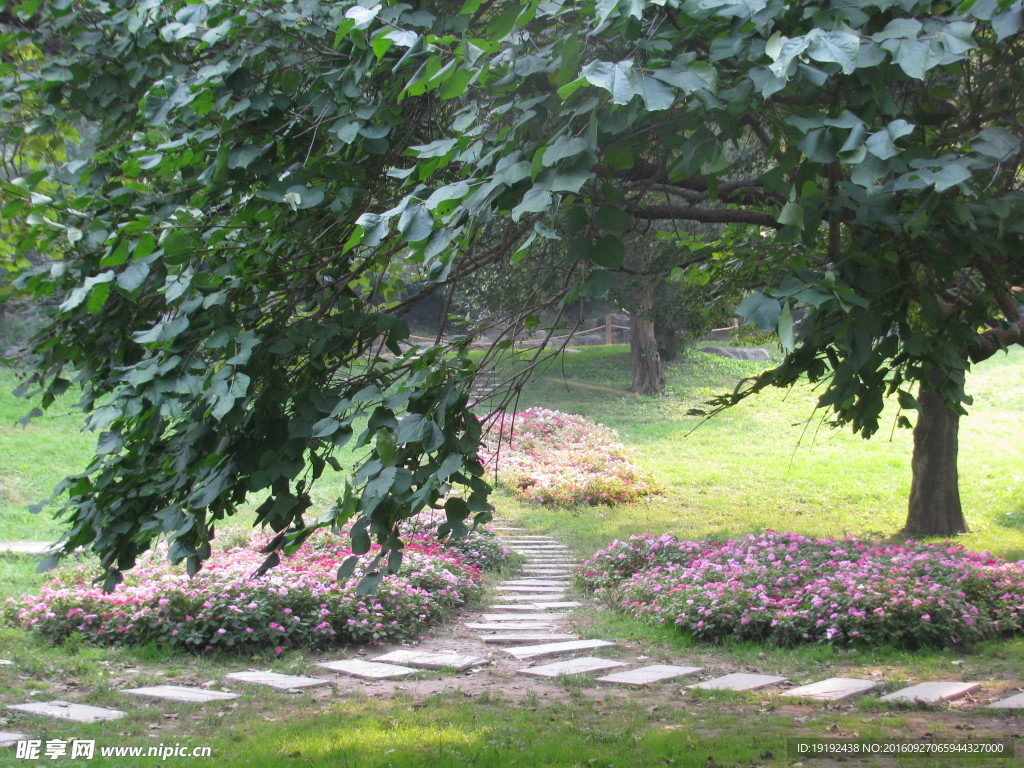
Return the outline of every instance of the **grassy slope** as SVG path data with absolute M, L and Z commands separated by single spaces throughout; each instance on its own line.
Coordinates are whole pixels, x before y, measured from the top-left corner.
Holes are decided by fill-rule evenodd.
M 569 357 L 561 370 L 553 370 L 524 392 L 518 407 L 543 406 L 587 415 L 615 427 L 641 463 L 667 488 L 656 500 L 630 506 L 553 510 L 523 505 L 504 497 L 498 507 L 506 517 L 569 536 L 582 552 L 634 533 L 676 530 L 690 538 L 734 536 L 771 529 L 793 531 L 814 536 L 856 535 L 883 538 L 895 534 L 903 523 L 910 480 L 911 433 L 892 429 L 893 410 L 881 432 L 870 440 L 828 426 L 815 406 L 816 395 L 808 385 L 767 392 L 703 423 L 700 416 L 687 416 L 688 409 L 701 407 L 710 396 L 732 388 L 740 377 L 758 372 L 760 364 L 728 360 L 698 353 L 668 369 L 669 395 L 644 399 L 625 392 L 629 380 L 628 357 L 624 348 L 589 348 Z M 1024 450 L 1024 405 L 1017 385 L 1024 373 L 1024 349 L 979 365 L 968 381 L 976 402 L 961 427 L 960 477 L 962 498 L 972 533 L 959 539 L 968 547 L 992 550 L 1013 559 L 1024 558 L 1024 494 L 1020 493 Z

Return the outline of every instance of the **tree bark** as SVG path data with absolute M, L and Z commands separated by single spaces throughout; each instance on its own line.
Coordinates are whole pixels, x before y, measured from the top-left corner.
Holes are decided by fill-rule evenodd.
M 943 396 L 935 390 L 942 373 L 934 369 L 922 380 L 917 400 L 921 408 L 913 433 L 912 482 L 906 523 L 903 533 L 909 536 L 949 536 L 968 532 L 959 496 L 957 467 L 959 414 L 947 407 Z
M 645 395 L 664 393 L 666 384 L 663 363 L 659 353 L 654 324 L 648 318 L 648 313 L 653 304 L 653 288 L 645 285 L 638 296 L 637 311 L 631 313 L 631 330 L 630 339 L 633 379 L 631 389 L 633 393 Z

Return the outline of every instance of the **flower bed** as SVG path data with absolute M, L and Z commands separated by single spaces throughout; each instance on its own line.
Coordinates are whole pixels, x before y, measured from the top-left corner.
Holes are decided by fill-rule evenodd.
M 899 647 L 946 646 L 1024 633 L 1024 561 L 1014 563 L 949 544 L 875 545 L 850 538 L 815 540 L 796 535 L 771 533 L 727 542 L 685 542 L 672 535 L 632 537 L 628 542 L 617 541 L 595 555 L 582 566 L 580 579 L 613 607 L 652 623 L 672 624 L 700 639 L 716 641 L 731 637 L 788 646 L 803 643 L 829 643 L 837 645 L 886 644 Z
M 512 490 L 516 498 L 550 505 L 609 504 L 636 501 L 659 492 L 652 478 L 633 463 L 614 430 L 585 417 L 535 407 L 515 414 L 504 414 L 496 418 L 487 435 L 481 452 L 486 464 L 497 467 L 498 483 Z
M 348 539 L 318 531 L 293 555 L 258 579 L 251 576 L 266 556 L 256 552 L 263 542 L 254 540 L 247 546 L 216 552 L 196 577 L 189 579 L 182 569 L 156 557 L 135 567 L 113 593 L 107 594 L 88 581 L 93 574 L 83 568 L 64 571 L 35 594 L 5 601 L 2 617 L 55 643 L 77 635 L 86 643 L 134 645 L 155 642 L 161 645 L 195 651 L 223 650 L 280 653 L 288 647 L 318 648 L 347 643 L 363 644 L 412 638 L 481 591 L 480 568 L 456 551 L 421 533 L 405 533 L 406 549 L 400 574 L 385 576 L 374 595 L 356 595 L 358 576 L 340 584 L 335 576 L 339 565 L 351 552 L 341 544 Z M 375 556 L 373 550 L 361 559 L 364 566 Z M 475 558 L 492 564 L 498 556 Z

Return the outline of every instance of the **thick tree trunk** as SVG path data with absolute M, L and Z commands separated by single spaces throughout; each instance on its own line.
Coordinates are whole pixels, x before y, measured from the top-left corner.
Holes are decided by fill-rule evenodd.
M 918 399 L 921 409 L 913 434 L 912 481 L 906 524 L 903 533 L 914 537 L 929 535 L 947 536 L 967 532 L 968 528 L 962 510 L 958 487 L 957 463 L 959 415 L 947 407 L 943 397 L 933 390 L 941 373 L 934 371 L 922 381 Z
M 633 313 L 631 317 L 631 330 L 630 341 L 633 378 L 631 391 L 638 394 L 663 394 L 665 390 L 665 374 L 661 358 L 659 354 L 653 324 L 640 313 Z

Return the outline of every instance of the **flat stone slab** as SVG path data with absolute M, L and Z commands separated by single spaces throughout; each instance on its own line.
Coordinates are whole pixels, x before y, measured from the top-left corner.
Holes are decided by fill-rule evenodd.
M 514 648 L 506 648 L 500 649 L 519 659 L 526 659 L 579 651 L 590 650 L 597 648 L 615 646 L 614 642 L 593 639 L 565 642 L 550 643 Z
M 742 673 L 734 673 L 721 677 L 687 686 L 689 688 L 709 690 L 722 690 L 741 691 L 756 690 L 785 682 L 786 678 L 767 675 Z
M 560 597 L 564 597 L 564 592 L 560 590 L 556 592 L 521 594 L 517 593 L 501 594 L 501 599 L 513 602 L 525 602 L 548 601 L 556 600 Z
M 1020 693 L 1010 697 L 994 702 L 987 705 L 987 708 L 1008 709 L 1024 709 L 1024 693 Z
M 522 633 L 506 633 L 487 635 L 481 636 L 481 640 L 486 643 L 521 642 L 549 642 L 575 640 L 579 639 L 578 635 L 573 634 L 532 632 L 524 632 Z
M 118 719 L 125 715 L 124 711 L 56 700 L 49 702 L 33 702 L 17 705 L 9 705 L 8 708 L 17 711 L 59 719 L 85 723 Z
M 13 665 L 13 661 L 0 659 L 0 667 L 5 666 Z
M 129 694 L 169 700 L 183 702 L 193 702 L 202 703 L 220 700 L 228 700 L 237 698 L 239 694 L 200 688 L 181 686 L 162 685 L 127 689 L 122 692 Z
M 544 587 L 556 587 L 562 590 L 571 583 L 571 579 L 565 578 L 524 578 L 520 579 L 510 580 L 502 583 L 502 586 L 521 586 Z
M 552 602 L 538 602 L 534 604 L 541 610 L 555 609 L 565 609 L 581 607 L 582 603 L 575 601 L 556 601 Z
M 11 541 L 7 542 L 0 542 L 0 552 L 4 553 L 27 554 L 47 554 L 54 550 L 54 544 L 50 542 L 20 541 Z
M 427 669 L 453 668 L 460 671 L 489 663 L 486 659 L 469 655 L 452 652 L 443 653 L 407 650 L 399 650 L 374 658 L 376 662 L 394 663 Z
M 550 630 L 554 630 L 558 627 L 553 623 L 522 621 L 510 621 L 508 622 L 491 622 L 479 623 L 469 622 L 462 624 L 467 628 L 482 631 L 524 631 L 531 630 L 535 631 Z
M 847 678 L 830 678 L 822 681 L 798 687 L 782 692 L 781 696 L 809 698 L 827 701 L 841 701 L 864 693 L 877 687 L 877 682 L 868 680 Z
M 417 673 L 416 669 L 395 664 L 379 663 L 357 659 L 319 662 L 318 666 L 351 676 L 366 679 L 383 679 L 404 676 Z
M 544 677 L 556 677 L 562 675 L 584 674 L 603 671 L 628 665 L 627 663 L 619 661 L 594 657 L 584 657 L 565 661 L 552 663 L 544 665 L 524 668 L 518 670 L 519 674 Z
M 704 668 L 697 667 L 670 665 L 650 665 L 640 668 L 618 672 L 596 679 L 600 682 L 635 685 L 640 686 L 695 674 L 699 672 Z
M 0 746 L 10 746 L 15 744 L 20 741 L 30 740 L 30 736 L 26 734 L 17 732 L 6 732 L 0 731 Z
M 330 684 L 330 681 L 322 679 L 309 677 L 282 674 L 269 671 L 244 671 L 227 674 L 226 679 L 268 686 L 280 690 L 297 690 Z
M 486 622 L 521 622 L 526 621 L 543 622 L 556 621 L 566 618 L 566 613 L 523 613 L 517 612 L 508 614 L 500 613 L 485 613 L 480 617 Z
M 496 591 L 502 592 L 523 593 L 543 594 L 552 593 L 563 594 L 565 591 L 565 585 L 525 585 L 504 584 L 496 586 Z
M 950 701 L 961 697 L 980 688 L 982 683 L 972 682 L 942 681 L 923 682 L 900 690 L 881 697 L 880 701 L 902 701 L 926 703 L 940 703 Z

